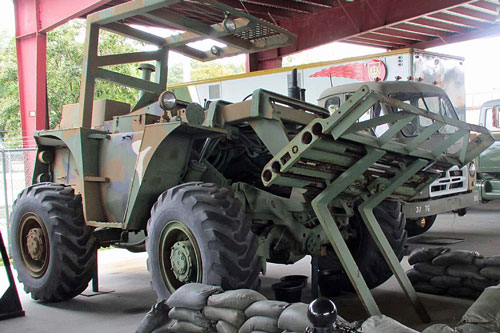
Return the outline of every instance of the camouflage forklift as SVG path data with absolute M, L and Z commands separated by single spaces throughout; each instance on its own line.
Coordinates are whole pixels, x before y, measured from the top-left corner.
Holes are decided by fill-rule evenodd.
M 19 278 L 33 298 L 47 303 L 70 299 L 85 289 L 95 268 L 97 247 L 112 245 L 138 251 L 146 249 L 153 287 L 160 298 L 165 298 L 182 285 L 191 282 L 219 285 L 226 289 L 259 287 L 259 273 L 265 273 L 266 262 L 292 264 L 307 255 L 330 257 L 332 271 L 340 286 L 353 286 L 370 315 L 381 313 L 369 289 L 380 285 L 394 273 L 423 319 L 428 317 L 400 264 L 406 236 L 400 202 L 412 198 L 453 165 L 466 165 L 493 141 L 487 130 L 386 97 L 363 86 L 333 113 L 322 107 L 264 90 L 256 90 L 249 99 L 239 103 L 217 100 L 206 107 L 180 101 L 166 87 L 168 50 L 175 50 L 202 61 L 292 44 L 296 37 L 284 29 L 212 0 L 134 0 L 88 16 L 84 63 L 79 104 L 64 107 L 60 129 L 40 131 L 35 134 L 38 149 L 32 185 L 24 190 L 16 200 L 10 220 L 10 247 Z M 98 39 L 101 28 L 155 45 L 158 50 L 116 55 L 98 55 Z M 135 106 L 111 100 L 94 101 L 94 85 L 98 78 L 144 91 Z M 154 80 L 149 80 L 152 66 L 143 66 L 144 79 L 122 75 L 104 68 L 111 65 L 156 60 Z M 145 23 L 186 31 L 178 35 L 162 38 L 135 28 L 128 23 Z M 432 124 L 410 139 L 398 134 L 415 119 L 424 119 Z M 361 120 L 362 115 L 377 103 L 391 105 L 393 112 L 373 119 Z M 227 47 L 214 46 L 210 51 L 201 51 L 190 46 L 191 42 L 206 38 L 219 41 Z M 372 130 L 381 124 L 389 125 L 383 134 Z M 211 21 L 204 15 L 202 19 L 195 13 L 210 13 Z M 438 132 L 443 126 L 451 129 L 445 133 Z

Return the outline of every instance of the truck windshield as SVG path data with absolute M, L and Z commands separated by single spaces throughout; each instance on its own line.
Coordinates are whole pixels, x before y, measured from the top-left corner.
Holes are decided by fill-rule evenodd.
M 389 95 L 389 97 L 417 107 L 449 118 L 458 119 L 458 117 L 450 101 L 447 96 L 440 94 L 419 93 L 411 92 L 401 92 L 399 93 L 393 93 Z M 411 123 L 401 131 L 407 136 L 414 136 L 418 134 L 426 127 L 434 123 L 431 119 L 423 117 L 417 117 L 418 121 Z M 449 134 L 454 132 L 456 128 L 452 126 L 444 126 L 438 131 L 443 134 Z M 398 111 L 397 109 L 392 111 Z
M 485 125 L 487 129 L 497 131 L 500 129 L 500 122 L 499 118 L 500 110 L 500 106 L 494 106 L 496 107 L 492 107 L 486 108 L 484 112 L 486 119 Z

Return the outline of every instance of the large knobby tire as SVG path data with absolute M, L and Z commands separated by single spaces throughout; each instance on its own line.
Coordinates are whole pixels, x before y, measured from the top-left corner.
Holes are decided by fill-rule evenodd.
M 392 272 L 388 266 L 383 256 L 361 218 L 356 208 L 356 214 L 351 219 L 350 223 L 354 229 L 355 235 L 353 239 L 347 241 L 348 245 L 359 268 L 361 273 L 370 289 L 374 288 L 382 284 L 392 276 Z M 377 206 L 373 211 L 374 214 L 397 257 L 401 261 L 404 255 L 407 236 L 405 228 L 405 220 L 402 215 L 400 202 L 396 201 L 386 200 Z M 328 249 L 327 256 L 320 257 L 319 265 L 320 270 L 319 277 L 319 284 L 321 292 L 324 296 L 331 297 L 335 296 L 342 292 L 350 292 L 354 290 L 348 277 L 334 253 L 332 249 Z
M 406 224 L 405 228 L 409 237 L 413 237 L 424 233 L 430 229 L 433 225 L 437 217 L 437 215 L 433 215 L 425 217 L 425 224 L 423 224 L 423 227 L 421 222 L 422 218 L 416 219 L 406 219 Z
M 24 284 L 24 289 L 34 299 L 46 303 L 64 301 L 74 297 L 86 289 L 95 269 L 96 261 L 96 242 L 92 228 L 86 226 L 82 213 L 81 195 L 75 195 L 72 187 L 64 185 L 51 183 L 41 183 L 29 187 L 22 191 L 14 203 L 12 212 L 10 216 L 9 231 L 10 252 L 17 272 L 19 281 Z
M 176 186 L 161 194 L 152 209 L 147 228 L 148 234 L 146 246 L 148 254 L 148 269 L 151 275 L 152 285 L 159 299 L 166 298 L 174 291 L 185 283 L 195 282 L 221 286 L 224 290 L 244 288 L 256 289 L 259 285 L 259 272 L 260 262 L 257 253 L 258 242 L 256 237 L 251 231 L 240 202 L 225 188 L 219 189 L 213 184 L 194 182 Z

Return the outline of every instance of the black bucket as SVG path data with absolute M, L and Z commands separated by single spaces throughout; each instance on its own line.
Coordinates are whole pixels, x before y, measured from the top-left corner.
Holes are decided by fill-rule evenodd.
M 303 285 L 303 287 L 306 287 L 307 283 L 308 277 L 304 275 L 287 275 L 289 276 L 285 276 L 280 279 L 281 282 L 287 282 L 294 281 L 301 282 Z
M 271 285 L 274 292 L 276 300 L 292 303 L 301 302 L 301 296 L 304 283 L 299 281 L 286 281 L 278 283 Z

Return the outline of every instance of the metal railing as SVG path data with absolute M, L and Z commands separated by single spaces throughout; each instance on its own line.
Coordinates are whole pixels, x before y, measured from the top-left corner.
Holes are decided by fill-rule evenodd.
M 1 175 L 0 204 L 0 230 L 2 234 L 7 235 L 8 223 L 8 218 L 12 208 L 14 201 L 19 193 L 30 183 L 36 152 L 36 148 L 31 145 L 24 147 L 22 138 L 6 138 L 0 140 L 0 169 Z

